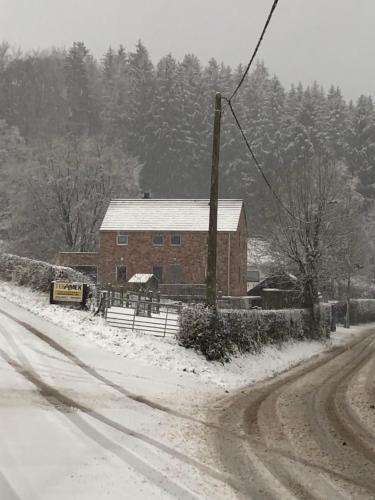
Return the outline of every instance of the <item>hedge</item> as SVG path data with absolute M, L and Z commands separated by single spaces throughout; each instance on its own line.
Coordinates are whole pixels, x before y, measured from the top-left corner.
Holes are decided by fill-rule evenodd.
M 274 344 L 279 345 L 289 340 L 299 341 L 307 338 L 320 339 L 329 337 L 331 326 L 331 305 L 324 305 L 315 310 L 315 317 L 319 319 L 317 328 L 311 328 L 311 312 L 302 309 L 266 310 L 217 310 L 200 304 L 195 306 L 187 306 L 183 308 L 180 318 L 180 326 L 177 338 L 180 345 L 202 352 L 208 360 L 228 361 L 235 352 L 244 353 L 248 352 L 253 353 L 259 352 L 264 345 Z
M 375 322 L 375 299 L 354 299 L 350 301 L 350 324 L 353 325 L 364 323 Z M 332 304 L 333 309 L 336 317 L 337 323 L 345 325 L 346 311 L 347 306 L 346 302 L 337 302 Z
M 88 277 L 79 272 L 67 267 L 53 265 L 45 262 L 40 261 L 5 253 L 0 253 L 0 279 L 8 281 L 13 281 L 17 284 L 23 286 L 28 286 L 38 291 L 48 292 L 50 287 L 50 282 L 57 278 L 73 282 L 83 282 L 87 283 Z

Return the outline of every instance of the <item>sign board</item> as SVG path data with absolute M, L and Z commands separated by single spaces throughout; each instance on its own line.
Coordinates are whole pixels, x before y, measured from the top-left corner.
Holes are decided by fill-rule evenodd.
M 51 283 L 51 303 L 58 302 L 66 302 L 83 303 L 84 299 L 84 291 L 85 285 L 82 283 L 72 283 L 60 281 L 55 281 Z

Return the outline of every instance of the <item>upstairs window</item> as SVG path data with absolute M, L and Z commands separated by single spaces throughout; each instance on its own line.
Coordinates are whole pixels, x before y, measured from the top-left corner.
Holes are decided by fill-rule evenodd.
M 152 239 L 154 247 L 155 246 L 160 246 L 164 245 L 164 236 L 161 234 L 157 234 L 153 235 L 153 239 Z
M 177 246 L 181 245 L 181 235 L 179 234 L 172 234 L 171 237 L 171 245 L 176 246 Z
M 123 232 L 118 232 L 116 241 L 117 243 L 117 245 L 124 246 L 124 245 L 128 245 L 128 234 Z

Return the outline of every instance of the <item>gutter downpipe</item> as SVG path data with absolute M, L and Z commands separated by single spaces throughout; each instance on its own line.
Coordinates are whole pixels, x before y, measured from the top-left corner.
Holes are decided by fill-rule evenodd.
M 228 254 L 227 273 L 227 295 L 230 296 L 230 271 L 231 245 L 231 236 L 229 231 L 228 234 Z

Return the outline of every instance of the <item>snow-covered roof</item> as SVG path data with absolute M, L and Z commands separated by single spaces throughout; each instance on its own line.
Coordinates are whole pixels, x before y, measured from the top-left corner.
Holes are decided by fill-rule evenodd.
M 131 283 L 147 283 L 153 276 L 153 274 L 148 274 L 136 273 L 130 278 L 128 282 Z
M 205 199 L 118 199 L 111 201 L 100 228 L 101 231 L 208 231 L 209 221 L 209 200 Z M 218 231 L 237 231 L 243 201 L 236 199 L 220 199 L 218 205 Z

